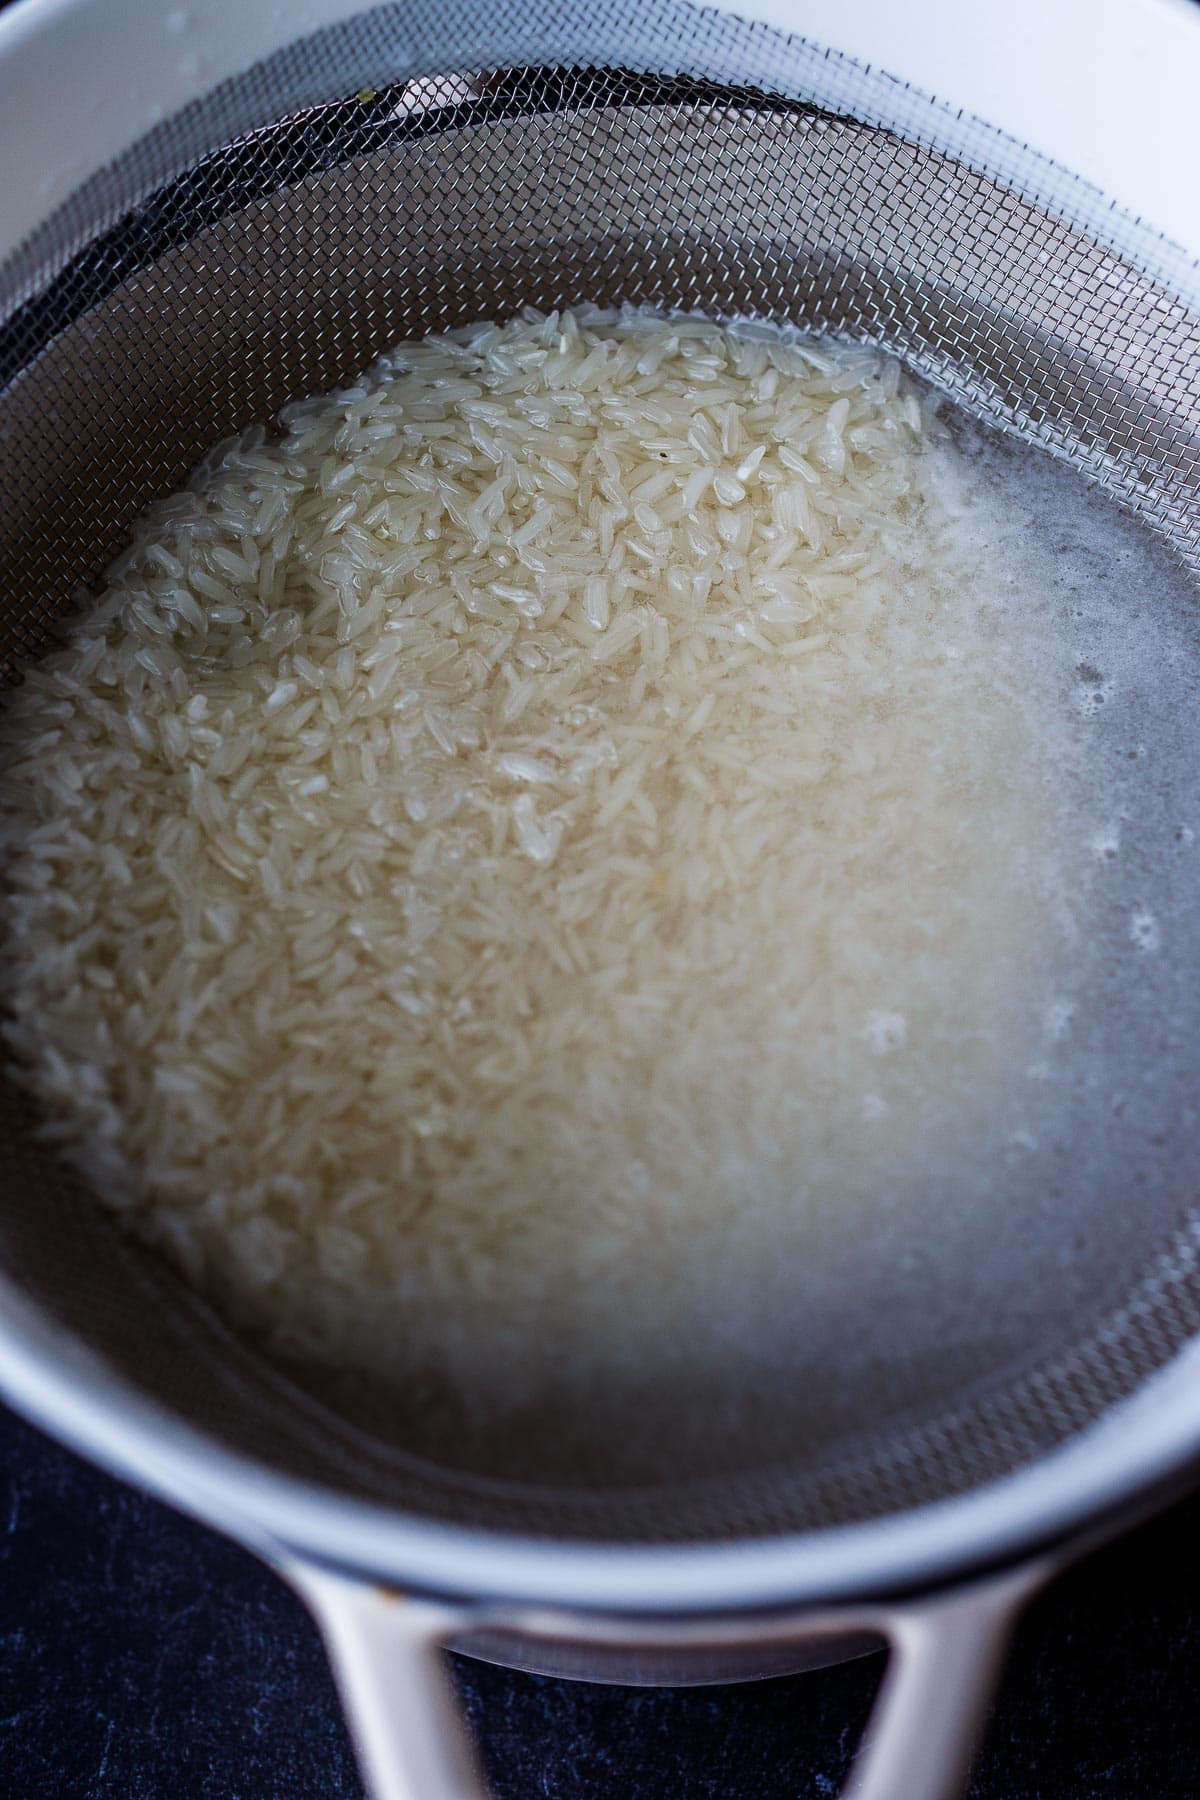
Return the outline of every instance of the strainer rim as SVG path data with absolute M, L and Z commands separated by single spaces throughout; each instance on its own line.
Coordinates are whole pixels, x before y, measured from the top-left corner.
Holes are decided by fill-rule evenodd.
M 982 1565 L 1020 1559 L 1132 1503 L 1200 1459 L 1200 1342 L 1187 1346 L 1134 1396 L 1114 1407 L 1101 1421 L 1017 1471 L 963 1494 L 867 1521 L 764 1537 L 661 1546 L 565 1538 L 549 1540 L 509 1529 L 432 1521 L 376 1501 L 356 1499 L 273 1469 L 160 1408 L 86 1352 L 7 1281 L 0 1277 L 0 1391 L 14 1408 L 73 1450 L 273 1560 L 292 1556 L 430 1594 L 578 1610 L 649 1615 L 736 1612 L 874 1596 L 944 1583 Z

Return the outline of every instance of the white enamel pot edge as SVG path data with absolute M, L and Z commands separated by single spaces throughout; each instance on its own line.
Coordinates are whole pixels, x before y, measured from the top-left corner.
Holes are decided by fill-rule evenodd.
M 914 0 L 900 9 L 883 0 L 708 0 L 714 8 L 777 27 L 888 73 L 896 84 L 943 102 L 942 146 L 953 154 L 969 141 L 971 123 L 982 120 L 1088 183 L 1110 203 L 1200 259 L 1200 188 L 1191 173 L 1200 162 L 1200 11 L 1192 0 L 1073 0 L 977 0 L 966 10 L 954 0 Z M 289 43 L 367 10 L 364 0 L 275 0 L 259 7 L 240 0 L 202 0 L 193 6 L 160 0 L 16 0 L 0 14 L 0 138 L 7 176 L 0 214 L 0 262 L 86 180 L 162 121 Z M 489 14 L 487 0 L 453 0 L 465 24 Z M 531 34 L 552 11 L 549 0 L 533 0 L 527 12 Z

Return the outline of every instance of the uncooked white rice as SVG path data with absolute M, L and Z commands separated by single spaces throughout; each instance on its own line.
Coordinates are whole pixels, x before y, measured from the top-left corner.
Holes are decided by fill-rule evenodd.
M 1065 752 L 1054 632 L 979 548 L 985 497 L 895 362 L 875 352 L 630 310 L 525 317 L 396 348 L 349 390 L 298 405 L 210 457 L 185 491 L 153 507 L 66 644 L 30 671 L 4 718 L 0 797 L 11 1052 L 44 1110 L 45 1132 L 109 1204 L 220 1301 L 294 1352 L 385 1363 L 397 1338 L 422 1334 L 449 1359 L 484 1318 L 534 1345 L 557 1298 L 593 1331 L 635 1332 L 639 1310 L 685 1305 L 691 1269 L 861 1186 L 975 1125 L 1019 1053 L 1046 966 L 1062 948 L 1058 814 L 1048 778 Z

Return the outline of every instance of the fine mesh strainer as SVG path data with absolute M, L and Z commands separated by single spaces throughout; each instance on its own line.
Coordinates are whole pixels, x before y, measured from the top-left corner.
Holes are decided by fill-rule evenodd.
M 1196 121 L 1167 117 L 1166 155 L 1133 157 L 1127 192 L 1106 191 L 1104 55 L 1088 48 L 1095 95 L 1073 96 L 1038 139 L 1056 161 L 900 78 L 947 65 L 943 40 L 919 41 L 895 71 L 825 49 L 804 7 L 775 6 L 773 26 L 675 0 L 564 0 L 550 9 L 426 0 L 356 12 L 332 1 L 268 20 L 213 1 L 199 9 L 24 1 L 0 30 L 0 146 L 17 179 L 0 232 L 0 649 L 9 679 L 123 542 L 143 505 L 177 485 L 211 444 L 291 400 L 341 383 L 393 341 L 530 306 L 621 302 L 775 319 L 883 344 L 981 418 L 1083 470 L 1142 522 L 1148 570 L 1200 573 L 1200 236 L 1176 171 L 1194 166 Z M 418 1410 L 267 1365 L 154 1260 L 122 1240 L 36 1144 L 22 1100 L 5 1090 L 0 1365 L 10 1397 L 61 1435 L 261 1549 L 304 1591 L 322 1619 L 378 1796 L 473 1794 L 477 1780 L 446 1707 L 434 1645 L 451 1642 L 522 1665 L 627 1679 L 707 1679 L 795 1666 L 888 1636 L 894 1656 L 858 1797 L 949 1792 L 1005 1620 L 1046 1565 L 996 1568 L 1180 1465 L 1200 1442 L 1189 1347 L 1200 1328 L 1200 1246 L 1185 1079 L 1135 1116 L 1107 1175 L 968 1270 L 949 1253 L 919 1298 L 925 1339 L 899 1309 L 886 1333 L 888 1270 L 847 1275 L 844 1336 L 780 1379 L 766 1406 L 698 1458 L 672 1440 L 672 1393 L 598 1398 L 607 1470 L 548 1468 L 544 1417 L 498 1469 L 438 1440 Z M 1157 4 L 1132 12 L 1143 67 L 1172 83 L 1200 77 L 1200 19 Z M 658 1406 L 659 1466 L 621 1463 L 621 1408 Z M 36 112 L 90 92 L 70 148 L 47 160 Z M 1072 14 L 1040 7 L 1043 56 L 1063 74 Z M 1200 985 L 1184 967 L 1175 1038 L 1200 1041 Z M 891 28 L 862 8 L 845 23 L 856 52 Z M 1153 131 L 1154 95 L 1137 91 L 1122 116 Z M 913 1599 L 937 1579 L 974 1569 L 973 1586 Z M 102 90 L 120 65 L 137 71 L 132 92 Z M 966 57 L 957 101 L 984 90 Z

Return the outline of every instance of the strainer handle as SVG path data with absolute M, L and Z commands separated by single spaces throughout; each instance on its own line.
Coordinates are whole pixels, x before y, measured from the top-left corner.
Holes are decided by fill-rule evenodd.
M 959 1800 L 1018 1613 L 1035 1588 L 1045 1579 L 1045 1571 L 1024 1567 L 1001 1577 L 893 1610 L 880 1621 L 890 1647 L 887 1667 L 842 1800 Z
M 464 1626 L 463 1612 L 305 1565 L 282 1570 L 312 1608 L 321 1627 L 370 1800 L 487 1800 L 487 1786 L 454 1694 L 442 1645 Z
M 958 1800 L 1018 1611 L 1051 1571 L 1043 1564 L 1028 1564 L 930 1598 L 884 1605 L 718 1621 L 632 1622 L 479 1610 L 409 1597 L 359 1579 L 302 1564 L 281 1568 L 319 1620 L 372 1800 L 486 1800 L 487 1787 L 451 1685 L 442 1646 L 480 1627 L 611 1644 L 712 1650 L 726 1644 L 796 1645 L 874 1633 L 890 1645 L 888 1666 L 842 1800 Z

